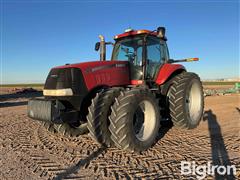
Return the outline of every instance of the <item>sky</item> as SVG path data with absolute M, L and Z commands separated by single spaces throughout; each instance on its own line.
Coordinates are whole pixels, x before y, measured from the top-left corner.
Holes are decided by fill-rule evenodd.
M 130 27 L 134 29 L 146 29 L 153 30 L 160 26 L 165 26 L 167 30 L 166 33 L 168 46 L 171 59 L 178 59 L 196 57 L 200 58 L 199 62 L 183 63 L 189 71 L 198 73 L 202 79 L 210 79 L 239 77 L 239 1 L 156 1 L 100 1 L 60 1 L 44 0 L 40 1 L 18 0 L 0 0 L 1 4 L 1 25 L 1 70 L 1 84 L 22 83 L 43 83 L 50 69 L 55 66 L 71 63 L 99 60 L 99 52 L 94 51 L 94 46 L 98 39 L 99 34 L 105 35 L 106 41 L 114 41 L 113 37 L 118 34 L 123 33 L 125 29 Z M 111 47 L 108 47 L 107 54 L 108 60 L 111 56 Z

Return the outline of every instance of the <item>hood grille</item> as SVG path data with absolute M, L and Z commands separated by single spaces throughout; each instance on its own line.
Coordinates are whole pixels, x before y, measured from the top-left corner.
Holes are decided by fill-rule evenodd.
M 86 87 L 84 82 L 82 73 L 80 69 L 76 68 L 61 68 L 57 69 L 52 69 L 48 75 L 48 76 L 45 83 L 44 89 L 63 89 L 70 88 L 72 89 L 74 94 L 79 94 L 81 91 L 81 89 Z

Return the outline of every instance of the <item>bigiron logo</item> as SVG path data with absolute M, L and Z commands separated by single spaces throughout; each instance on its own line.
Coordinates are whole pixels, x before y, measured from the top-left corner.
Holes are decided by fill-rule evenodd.
M 236 175 L 236 166 L 234 165 L 225 165 L 227 166 L 221 165 L 211 165 L 211 164 L 209 161 L 207 164 L 203 165 L 197 165 L 195 162 L 195 161 L 190 162 L 186 161 L 181 161 L 181 175 L 196 175 L 196 178 L 200 180 L 205 178 L 208 175 L 213 176 L 217 174 L 222 176 L 226 176 Z

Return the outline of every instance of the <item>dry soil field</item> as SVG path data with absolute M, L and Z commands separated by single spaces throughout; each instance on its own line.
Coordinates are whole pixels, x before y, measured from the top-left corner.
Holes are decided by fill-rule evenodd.
M 38 93 L 18 94 L 10 94 L 0 95 L 0 179 L 27 179 L 31 180 L 36 179 L 124 179 L 195 179 L 196 175 L 181 175 L 180 171 L 181 167 L 180 161 L 194 161 L 199 165 L 204 165 L 210 162 L 214 165 L 236 165 L 238 174 L 225 177 L 216 175 L 215 179 L 240 179 L 239 171 L 240 167 L 240 95 L 210 96 L 205 98 L 205 116 L 197 129 L 185 131 L 170 126 L 161 128 L 159 134 L 158 140 L 154 146 L 147 151 L 140 154 L 126 152 L 115 148 L 106 149 L 96 144 L 87 134 L 77 138 L 66 138 L 60 135 L 54 135 L 47 131 L 38 123 L 28 118 L 26 114 L 26 106 L 28 98 L 32 96 L 38 96 Z M 207 179 L 213 179 L 214 177 L 208 175 Z

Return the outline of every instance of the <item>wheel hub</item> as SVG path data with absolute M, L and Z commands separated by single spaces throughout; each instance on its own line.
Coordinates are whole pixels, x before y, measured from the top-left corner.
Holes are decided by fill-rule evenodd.
M 134 115 L 134 119 L 133 123 L 134 131 L 135 135 L 138 140 L 143 141 L 147 140 L 151 135 L 152 131 L 153 131 L 156 124 L 156 116 L 154 108 L 151 102 L 145 100 L 141 102 L 140 102 L 136 110 Z
M 188 98 L 186 100 L 186 105 L 188 109 L 189 113 L 189 115 L 191 119 L 193 122 L 197 121 L 200 115 L 201 115 L 201 110 L 200 112 L 202 100 L 201 99 L 201 93 L 200 88 L 198 83 L 194 82 L 193 83 L 190 89 Z

